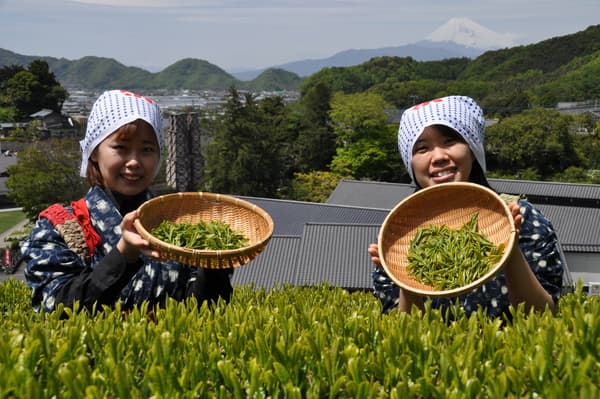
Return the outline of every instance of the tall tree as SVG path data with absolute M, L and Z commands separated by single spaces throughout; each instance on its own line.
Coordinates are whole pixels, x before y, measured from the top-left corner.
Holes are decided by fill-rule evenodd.
M 79 176 L 78 169 L 81 158 L 78 144 L 71 140 L 48 140 L 36 142 L 19 152 L 17 164 L 8 168 L 9 177 L 6 184 L 9 189 L 8 197 L 23 210 L 31 220 L 35 220 L 39 212 L 54 203 L 66 203 L 81 197 L 87 189 L 87 183 Z
M 304 173 L 326 169 L 335 153 L 336 145 L 335 136 L 331 127 L 329 115 L 330 107 L 331 91 L 327 85 L 318 82 L 313 88 L 312 86 L 296 105 L 290 117 L 292 128 L 295 132 L 295 138 L 292 145 L 293 161 L 294 168 L 296 172 Z
M 569 132 L 569 126 L 572 120 L 571 116 L 561 114 L 557 111 L 538 108 L 530 110 L 504 119 L 497 124 L 487 128 L 486 139 L 486 149 L 488 165 L 488 169 L 495 172 L 508 173 L 521 177 L 521 174 L 528 170 L 527 174 L 534 173 L 542 179 L 548 179 L 572 166 L 581 166 L 581 162 L 573 145 L 573 138 Z
M 1 67 L 0 70 L 0 91 L 3 91 L 5 87 L 8 80 L 18 73 L 26 70 L 24 66 L 18 65 L 6 65 L 8 66 Z
M 341 180 L 346 177 L 327 171 L 314 171 L 309 173 L 297 173 L 292 181 L 291 196 L 294 200 L 316 202 L 326 202 L 329 197 Z
M 407 181 L 408 177 L 399 157 L 397 146 L 397 126 L 389 123 L 389 117 L 386 112 L 389 107 L 380 95 L 366 92 L 348 95 L 337 93 L 333 97 L 330 115 L 338 144 L 337 151 L 330 165 L 330 170 L 338 175 L 349 176 L 358 179 L 364 178 L 394 182 Z
M 206 154 L 206 164 L 201 185 L 202 189 L 209 191 L 242 195 L 276 197 L 286 172 L 283 161 L 283 151 L 284 147 L 282 129 L 285 118 L 281 115 L 285 109 L 283 101 L 275 99 L 258 102 L 250 92 L 242 97 L 235 88 L 231 88 L 229 98 L 224 108 L 222 117 L 216 124 Z
M 50 70 L 46 61 L 36 60 L 31 63 L 27 69 L 18 68 L 13 66 L 3 68 L 0 72 L 0 106 L 14 109 L 15 118 L 22 119 L 33 113 L 45 108 L 56 111 L 60 111 L 65 100 L 68 96 L 68 92 L 60 84 L 56 79 L 54 74 Z

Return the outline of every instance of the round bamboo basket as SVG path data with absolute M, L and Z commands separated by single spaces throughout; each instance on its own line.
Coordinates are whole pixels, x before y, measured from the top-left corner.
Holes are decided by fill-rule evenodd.
M 378 243 L 381 262 L 384 269 L 393 281 L 403 289 L 422 296 L 443 297 L 453 297 L 474 290 L 495 276 L 507 260 L 516 240 L 516 231 L 512 215 L 505 201 L 492 190 L 478 184 L 462 182 L 453 182 L 432 186 L 418 191 L 406 198 L 394 207 L 387 216 L 379 232 Z M 440 290 L 416 280 L 407 272 L 409 246 L 417 231 L 430 225 L 445 225 L 453 229 L 458 229 L 468 221 L 474 213 L 478 213 L 478 231 L 486 236 L 497 246 L 501 243 L 505 245 L 503 254 L 499 262 L 492 266 L 484 276 L 464 286 L 447 290 Z
M 273 233 L 274 227 L 273 221 L 269 214 L 261 208 L 249 202 L 227 195 L 203 192 L 180 192 L 156 197 L 145 202 L 138 209 L 139 218 L 134 223 L 139 234 L 150 242 L 150 246 L 160 252 L 161 257 L 192 266 L 214 269 L 237 267 L 248 263 L 261 253 L 268 243 Z M 160 240 L 149 233 L 164 220 L 176 223 L 192 223 L 216 221 L 221 221 L 228 224 L 232 229 L 244 235 L 249 241 L 248 245 L 239 249 L 225 250 L 198 250 L 173 245 Z

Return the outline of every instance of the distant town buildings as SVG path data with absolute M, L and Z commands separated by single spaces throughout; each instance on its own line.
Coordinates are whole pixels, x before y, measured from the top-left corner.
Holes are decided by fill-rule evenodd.
M 140 93 L 153 99 L 160 107 L 164 111 L 180 111 L 184 109 L 205 110 L 217 110 L 225 104 L 229 95 L 229 91 L 201 90 L 197 91 L 189 90 L 160 90 Z M 79 114 L 88 115 L 95 100 L 102 93 L 98 92 L 71 91 L 69 97 L 63 105 L 63 113 L 71 115 Z M 299 92 L 289 91 L 262 91 L 255 93 L 257 99 L 278 96 L 283 98 L 286 103 L 296 101 L 300 96 Z M 244 93 L 244 89 L 237 92 Z

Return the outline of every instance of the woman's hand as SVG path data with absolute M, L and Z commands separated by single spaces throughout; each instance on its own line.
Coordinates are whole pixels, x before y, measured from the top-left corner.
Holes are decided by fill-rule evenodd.
M 400 311 L 411 313 L 410 312 L 414 304 L 418 309 L 424 309 L 424 299 L 423 297 L 409 292 L 403 289 L 400 289 L 399 299 L 399 303 L 398 307 Z M 368 252 L 371 256 L 371 260 L 378 266 L 376 267 L 382 267 L 381 261 L 378 248 L 378 244 L 373 243 L 368 246 Z
M 378 244 L 373 243 L 371 244 L 370 244 L 368 248 L 368 252 L 371 256 L 371 258 L 372 262 L 376 264 L 377 266 L 381 267 L 381 261 L 379 257 Z
M 520 207 L 518 203 L 516 202 L 511 202 L 508 206 L 512 214 L 514 222 L 514 225 L 516 229 L 517 233 L 519 233 L 523 219 L 522 215 L 520 213 Z
M 517 202 L 513 202 L 508 205 L 513 217 L 516 231 L 516 241 L 504 268 L 509 299 L 514 307 L 524 302 L 526 310 L 533 309 L 538 311 L 542 311 L 547 307 L 556 313 L 556 305 L 552 298 L 542 286 L 532 271 L 518 245 L 519 236 L 523 218 L 520 212 L 520 207 Z
M 127 259 L 129 263 L 134 263 L 137 259 L 140 253 L 152 257 L 159 258 L 160 256 L 159 252 L 150 248 L 149 242 L 139 235 L 139 234 L 135 228 L 134 221 L 138 218 L 137 211 L 132 211 L 124 216 L 121 225 L 122 236 L 121 237 L 117 244 L 117 248 Z

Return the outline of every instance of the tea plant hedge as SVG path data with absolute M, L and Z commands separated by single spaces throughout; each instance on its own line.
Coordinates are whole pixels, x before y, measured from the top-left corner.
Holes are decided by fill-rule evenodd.
M 561 299 L 559 313 L 526 314 L 522 308 L 515 309 L 512 323 L 489 319 L 480 313 L 468 318 L 455 309 L 455 320 L 449 322 L 437 311 L 428 309 L 421 315 L 399 314 L 381 315 L 378 302 L 369 292 L 350 293 L 341 289 L 324 286 L 310 288 L 286 287 L 270 291 L 237 286 L 230 304 L 219 303 L 211 309 L 204 304 L 199 310 L 193 300 L 184 303 L 168 302 L 164 308 L 153 311 L 143 306 L 130 311 L 102 309 L 94 314 L 66 309 L 64 313 L 37 314 L 29 308 L 29 289 L 22 282 L 12 279 L 0 284 L 0 397 L 5 398 L 531 398 L 600 398 L 600 297 L 589 297 L 580 290 Z

